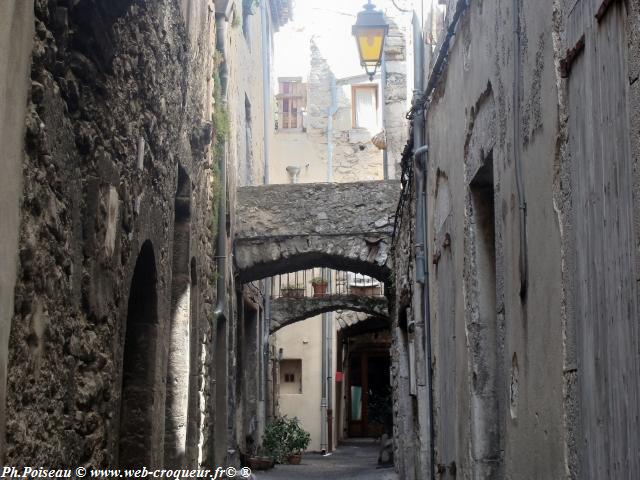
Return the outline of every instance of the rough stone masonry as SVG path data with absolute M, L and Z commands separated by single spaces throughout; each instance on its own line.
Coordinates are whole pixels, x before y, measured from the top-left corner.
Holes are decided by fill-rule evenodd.
M 170 326 L 173 258 L 184 254 L 187 272 L 193 264 L 193 281 L 203 285 L 193 303 L 203 317 L 210 316 L 214 293 L 206 280 L 212 277 L 212 210 L 209 145 L 212 129 L 204 119 L 210 96 L 207 73 L 212 71 L 213 20 L 195 25 L 189 37 L 178 2 L 159 2 L 35 0 L 35 28 L 26 121 L 26 149 L 22 171 L 23 193 L 19 234 L 19 263 L 8 355 L 5 463 L 55 466 L 116 464 L 121 423 L 120 410 L 124 343 L 130 337 L 125 319 L 137 310 L 131 299 L 157 298 L 157 309 L 149 337 L 148 357 L 128 360 L 147 367 L 150 390 L 134 401 L 152 424 L 150 465 L 160 462 L 164 409 L 162 391 L 165 387 L 167 342 Z M 187 241 L 174 241 L 179 176 L 188 194 L 185 217 L 190 225 Z M 202 349 L 212 340 L 206 321 L 199 324 Z M 145 292 L 131 284 L 142 275 L 154 291 Z M 208 413 L 205 408 L 201 441 L 208 445 Z M 206 19 L 207 8 L 202 1 L 197 7 Z M 208 365 L 199 366 L 200 374 L 208 375 Z M 209 382 L 204 382 L 203 397 L 207 399 Z

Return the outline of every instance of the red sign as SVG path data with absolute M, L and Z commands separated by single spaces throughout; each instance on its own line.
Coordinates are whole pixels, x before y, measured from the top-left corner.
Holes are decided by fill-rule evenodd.
M 336 383 L 339 383 L 343 381 L 343 372 L 337 371 L 335 374 L 335 379 Z

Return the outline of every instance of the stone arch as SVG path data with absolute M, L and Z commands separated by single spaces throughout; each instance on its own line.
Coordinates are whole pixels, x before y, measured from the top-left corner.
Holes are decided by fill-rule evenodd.
M 271 321 L 270 334 L 286 326 L 328 312 L 340 310 L 347 310 L 366 313 L 371 316 L 381 318 L 389 318 L 388 309 L 388 301 L 386 297 L 368 297 L 356 295 L 328 295 L 323 297 L 303 298 L 279 298 L 272 301 L 271 306 Z
M 374 181 L 370 182 L 272 185 L 238 188 L 236 238 L 234 255 L 240 280 L 244 283 L 284 273 L 320 267 L 351 271 L 364 274 L 385 282 L 390 276 L 390 251 L 393 222 L 401 185 L 395 181 Z
M 167 369 L 165 414 L 164 459 L 165 467 L 183 467 L 186 457 L 186 444 L 191 354 L 191 319 L 192 303 L 191 299 L 190 244 L 191 200 L 191 188 L 189 176 L 182 167 L 178 165 L 178 184 L 175 199 L 175 214 L 173 244 L 169 350 Z
M 334 237 L 308 237 L 304 238 L 281 239 L 274 241 L 246 242 L 236 250 L 239 266 L 239 278 L 242 284 L 282 274 L 317 268 L 329 268 L 335 270 L 348 271 L 369 276 L 383 282 L 388 281 L 391 269 L 387 263 L 389 246 L 386 241 L 350 238 L 338 239 Z
M 161 395 L 156 380 L 158 341 L 160 330 L 158 319 L 157 276 L 155 256 L 151 241 L 147 240 L 143 244 L 137 259 L 131 283 L 128 305 L 123 360 L 121 402 L 120 409 L 119 466 L 126 467 L 152 466 L 157 464 L 155 439 L 159 438 L 158 422 L 155 421 L 156 411 Z

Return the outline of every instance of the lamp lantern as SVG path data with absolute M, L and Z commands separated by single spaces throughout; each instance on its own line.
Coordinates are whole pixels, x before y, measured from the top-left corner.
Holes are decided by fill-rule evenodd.
M 385 39 L 389 27 L 384 18 L 384 14 L 380 11 L 375 9 L 374 5 L 369 0 L 362 11 L 358 13 L 356 22 L 352 29 L 352 33 L 356 38 L 361 64 L 372 81 L 379 65 L 381 65 Z

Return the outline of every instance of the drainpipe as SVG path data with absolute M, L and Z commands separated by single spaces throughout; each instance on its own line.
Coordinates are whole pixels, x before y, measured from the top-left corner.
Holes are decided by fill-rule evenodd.
M 327 373 L 326 377 L 327 387 L 327 420 L 328 452 L 333 451 L 333 404 L 332 399 L 333 391 L 332 387 L 333 383 L 332 349 L 333 331 L 332 313 L 327 311 L 326 315 L 327 353 Z M 331 291 L 331 279 L 330 270 L 326 276 L 328 284 L 328 291 Z
M 271 128 L 271 115 L 270 68 L 270 55 L 269 22 L 267 2 L 264 1 L 260 3 L 261 14 L 262 47 L 263 91 L 263 129 L 264 161 L 264 177 L 263 184 L 269 185 L 269 169 L 270 165 L 269 148 L 269 135 Z
M 332 140 L 333 128 L 333 118 L 336 113 L 338 108 L 337 103 L 337 89 L 335 76 L 331 75 L 331 103 L 328 110 L 327 139 L 328 144 L 327 151 L 328 156 L 327 167 L 327 181 L 332 183 L 333 175 L 333 144 Z
M 387 74 L 385 54 L 383 50 L 382 56 L 381 69 L 381 86 L 380 90 L 381 104 L 381 122 L 385 137 L 385 144 L 387 132 L 386 129 L 386 90 Z M 388 152 L 388 145 L 385 145 L 383 152 L 383 180 L 389 180 Z
M 227 196 L 227 172 L 228 140 L 225 139 L 222 157 L 219 160 L 219 170 L 221 187 L 219 209 L 217 247 L 217 253 L 216 257 L 218 269 L 217 290 L 217 300 L 214 312 L 214 316 L 216 320 L 225 315 L 226 306 L 227 262 L 227 241 L 226 220 L 227 212 L 226 208 Z M 227 67 L 225 46 L 226 22 L 224 15 L 216 14 L 216 48 L 222 55 L 223 60 L 220 66 L 221 98 L 223 103 L 222 108 L 227 108 L 228 94 L 228 67 Z
M 271 130 L 271 107 L 270 60 L 269 15 L 266 1 L 260 2 L 261 17 L 262 45 L 263 91 L 263 125 L 264 173 L 263 184 L 269 185 L 270 150 L 269 137 Z M 271 284 L 270 279 L 266 279 L 264 283 L 264 297 L 263 336 L 261 346 L 262 359 L 261 386 L 263 394 L 263 403 L 265 424 L 268 417 L 268 406 L 267 382 L 269 363 L 269 337 L 271 318 Z
M 426 190 L 428 170 L 428 147 L 424 140 L 425 124 L 424 110 L 421 106 L 417 111 L 413 121 L 414 164 L 416 183 L 416 249 L 415 253 L 416 275 L 416 280 L 419 285 L 419 294 L 421 298 L 423 320 L 425 335 L 427 387 L 428 392 L 429 438 L 430 461 L 429 463 L 430 479 L 435 480 L 435 439 L 434 416 L 432 355 L 432 341 L 430 317 L 430 299 L 427 256 L 427 194 Z M 424 67 L 424 60 L 423 39 L 421 31 L 421 25 L 415 12 L 412 21 L 413 32 L 414 64 L 414 105 L 419 101 L 423 89 Z
M 328 424 L 331 420 L 331 387 L 329 383 L 331 367 L 331 313 L 322 313 L 322 373 L 321 426 L 321 452 L 326 453 L 329 448 L 328 433 L 331 429 Z M 327 138 L 327 182 L 332 182 L 333 176 L 333 143 L 332 139 L 333 129 L 333 117 L 337 111 L 337 89 L 335 76 L 331 75 L 331 103 L 328 109 Z
M 221 185 L 218 218 L 217 249 L 215 257 L 218 273 L 216 293 L 217 298 L 213 314 L 213 328 L 217 331 L 218 323 L 226 321 L 227 298 L 226 294 L 227 280 L 227 233 L 226 222 L 227 210 L 226 206 L 227 200 L 227 173 L 228 141 L 225 137 L 222 156 L 219 160 L 219 172 Z M 225 42 L 226 32 L 226 20 L 224 14 L 216 14 L 216 49 L 221 55 L 223 60 L 220 66 L 220 84 L 222 105 L 215 107 L 227 109 L 228 93 L 228 66 L 226 60 Z M 220 375 L 227 375 L 229 372 L 219 372 L 215 371 L 216 381 Z M 214 425 L 219 427 L 221 422 L 217 418 Z M 220 383 L 216 382 L 216 390 Z

